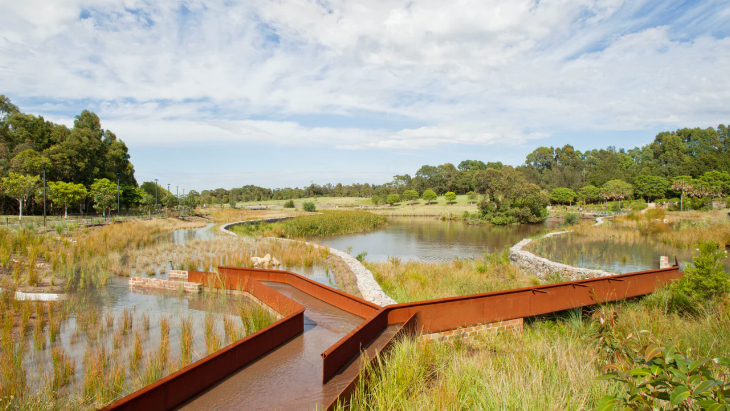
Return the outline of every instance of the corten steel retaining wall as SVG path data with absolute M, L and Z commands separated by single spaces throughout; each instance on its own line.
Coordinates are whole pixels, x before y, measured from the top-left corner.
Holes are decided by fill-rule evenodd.
M 282 319 L 234 343 L 187 366 L 182 369 L 106 406 L 102 410 L 171 410 L 202 392 L 241 368 L 260 358 L 297 335 L 303 332 L 304 316 L 305 307 L 257 281 L 251 279 L 237 288 L 252 294 L 283 315 Z M 201 273 L 190 272 L 191 278 L 196 275 L 200 276 Z
M 631 273 L 607 277 L 481 294 L 394 305 L 384 307 L 322 354 L 323 362 L 323 382 L 327 382 L 333 376 L 389 325 L 409 322 L 415 318 L 419 332 L 432 333 L 456 329 L 467 326 L 534 316 L 645 295 L 654 291 L 659 285 L 664 284 L 682 275 L 679 271 L 679 265 L 668 268 Z M 328 407 L 332 409 L 337 401 L 348 401 L 345 391 Z M 356 385 L 359 375 L 348 386 Z

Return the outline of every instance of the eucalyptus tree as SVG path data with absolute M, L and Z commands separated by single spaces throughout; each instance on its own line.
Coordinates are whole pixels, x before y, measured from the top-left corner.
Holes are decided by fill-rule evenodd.
M 27 201 L 28 197 L 32 195 L 38 186 L 40 178 L 39 176 L 31 176 L 10 172 L 8 176 L 3 178 L 1 187 L 4 194 L 18 201 L 19 207 L 19 221 L 22 221 L 23 209 Z
M 65 182 L 60 181 L 56 182 L 48 182 L 48 196 L 53 203 L 63 205 L 64 209 L 64 218 L 68 218 L 68 206 L 76 204 L 86 197 L 88 193 L 86 187 L 82 184 L 76 184 L 72 182 Z

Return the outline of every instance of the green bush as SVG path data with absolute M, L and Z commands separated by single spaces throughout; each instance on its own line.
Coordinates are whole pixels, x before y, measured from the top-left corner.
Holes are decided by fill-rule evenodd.
M 355 258 L 362 263 L 364 260 L 367 254 L 367 252 L 360 252 Z
M 677 308 L 692 308 L 702 304 L 707 301 L 724 296 L 730 291 L 730 278 L 724 269 L 723 259 L 727 256 L 726 251 L 719 248 L 718 244 L 713 241 L 701 243 L 698 249 L 699 253 L 693 257 L 692 265 L 687 265 L 684 272 L 684 276 L 671 284 L 670 289 L 673 305 Z
M 455 193 L 453 192 L 448 192 L 445 194 L 445 198 L 447 201 L 447 203 L 453 203 L 455 202 L 457 197 Z
M 625 370 L 626 364 L 610 364 L 603 368 L 613 371 L 598 377 L 599 380 L 614 380 L 622 383 L 626 395 L 617 397 L 606 395 L 600 400 L 597 410 L 610 411 L 614 409 L 643 410 L 730 410 L 730 385 L 724 377 L 730 372 L 730 358 L 704 358 L 692 359 L 681 354 L 673 348 L 666 349 L 655 344 L 650 344 L 632 356 L 633 369 Z
M 564 221 L 563 221 L 565 225 L 573 225 L 579 222 L 579 217 L 577 214 L 573 213 L 568 213 L 564 215 Z
M 308 201 L 306 203 L 305 201 L 302 205 L 303 210 L 309 212 L 315 212 L 316 210 L 316 206 L 314 202 Z
M 422 197 L 427 203 L 428 206 L 431 202 L 432 202 L 437 199 L 437 195 L 436 194 L 433 190 L 429 189 L 428 189 L 423 192 Z
M 390 205 L 393 205 L 399 202 L 400 202 L 400 197 L 399 195 L 394 193 L 395 194 L 389 194 L 386 199 L 386 203 Z
M 491 220 L 492 224 L 497 225 L 504 225 L 513 224 L 517 222 L 516 218 L 515 218 L 511 216 L 500 214 L 500 215 L 493 216 Z
M 285 202 L 283 206 L 285 208 L 295 208 L 295 204 L 293 200 L 294 199 L 290 199 Z
M 375 205 L 379 205 L 381 202 L 382 201 L 380 196 L 376 195 L 373 195 L 371 198 L 371 202 Z

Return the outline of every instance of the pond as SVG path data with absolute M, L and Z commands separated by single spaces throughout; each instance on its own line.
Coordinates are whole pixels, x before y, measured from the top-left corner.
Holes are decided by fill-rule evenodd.
M 10 329 L 23 344 L 18 344 L 23 377 L 16 389 L 23 391 L 26 386 L 36 395 L 58 391 L 66 393 L 67 399 L 91 396 L 88 375 L 95 375 L 98 380 L 93 386 L 117 386 L 120 392 L 105 394 L 104 402 L 119 397 L 150 383 L 191 362 L 195 361 L 245 335 L 247 326 L 242 320 L 242 315 L 262 316 L 251 312 L 264 309 L 244 296 L 231 293 L 205 292 L 198 294 L 137 288 L 129 288 L 129 277 L 111 276 L 107 285 L 97 289 L 80 290 L 61 303 L 15 302 L 15 318 L 11 328 L 3 332 L 3 338 L 8 338 Z M 161 241 L 182 244 L 194 240 L 212 240 L 219 235 L 210 224 L 203 228 L 178 231 L 161 237 Z M 316 264 L 309 267 L 281 267 L 336 288 L 336 282 L 328 267 Z M 68 361 L 68 384 L 55 385 L 54 364 L 59 363 L 59 352 Z M 134 273 L 140 276 L 156 278 L 167 278 L 167 272 L 159 269 L 148 274 Z M 94 408 L 100 404 L 76 402 L 70 407 Z M 190 332 L 186 341 L 183 337 L 184 322 Z M 123 381 L 119 384 L 109 381 L 116 374 Z M 258 322 L 256 327 L 266 325 Z
M 456 258 L 479 257 L 485 252 L 491 253 L 511 246 L 525 238 L 536 235 L 553 227 L 557 223 L 547 223 L 527 225 L 493 226 L 469 225 L 460 221 L 441 221 L 432 217 L 389 217 L 387 227 L 376 231 L 358 234 L 310 238 L 310 240 L 344 251 L 351 247 L 350 254 L 355 256 L 366 251 L 368 261 L 387 261 L 390 256 L 398 257 L 402 260 L 416 260 L 436 262 L 452 260 Z
M 568 234 L 541 239 L 533 242 L 527 246 L 527 250 L 557 262 L 588 268 L 597 269 L 620 274 L 631 272 L 658 269 L 660 256 L 669 256 L 670 263 L 674 263 L 675 256 L 682 267 L 691 260 L 694 249 L 681 249 L 647 238 L 637 240 L 618 239 L 612 238 L 604 239 L 589 238 Z M 730 268 L 726 259 L 726 271 Z

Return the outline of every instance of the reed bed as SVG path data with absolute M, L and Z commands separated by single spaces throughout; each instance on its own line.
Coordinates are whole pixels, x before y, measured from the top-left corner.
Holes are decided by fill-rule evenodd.
M 198 302 L 200 308 L 206 307 L 207 314 L 194 317 L 183 312 L 180 320 L 161 314 L 151 321 L 149 312 L 140 313 L 136 308 L 118 308 L 116 316 L 93 300 L 79 296 L 63 302 L 20 302 L 8 297 L 6 291 L 0 294 L 0 387 L 0 407 L 7 409 L 35 410 L 40 409 L 97 409 L 122 396 L 130 393 L 165 376 L 198 359 L 207 352 L 214 352 L 229 343 L 244 337 L 244 329 L 257 330 L 249 324 L 261 327 L 268 325 L 258 311 L 267 311 L 247 299 L 224 293 L 213 293 Z M 195 341 L 193 333 L 194 326 L 205 329 L 212 337 Z M 239 317 L 238 304 L 254 307 L 248 312 L 252 319 Z M 63 330 L 51 341 L 51 328 Z M 180 331 L 171 329 L 178 320 L 181 325 Z M 222 316 L 225 336 L 219 331 Z M 150 322 L 155 332 L 150 334 Z
M 457 259 L 447 262 L 436 263 L 417 261 L 402 262 L 397 258 L 392 258 L 387 262 L 365 262 L 366 266 L 383 289 L 385 293 L 400 303 L 496 291 L 540 284 L 539 279 L 522 272 L 518 267 L 510 264 L 508 250 L 497 253 L 487 254 L 480 258 Z
M 730 245 L 730 220 L 725 211 L 716 210 L 705 212 L 696 211 L 678 212 L 669 212 L 662 209 L 651 209 L 642 214 L 631 214 L 624 216 L 618 216 L 597 227 L 592 223 L 584 222 L 572 229 L 576 235 L 584 237 L 629 240 L 645 240 L 649 238 L 680 249 L 690 248 L 703 241 L 714 241 L 723 246 Z
M 233 227 L 233 231 L 240 235 L 249 235 L 288 238 L 300 238 L 314 236 L 322 236 L 368 232 L 386 225 L 388 220 L 383 216 L 363 211 L 325 211 L 321 214 L 301 216 L 293 219 L 271 224 L 261 223 L 262 224 L 241 225 Z
M 33 290 L 37 287 L 57 291 L 101 286 L 107 283 L 111 275 L 129 275 L 126 270 L 127 250 L 131 248 L 135 249 L 153 244 L 159 241 L 161 236 L 174 230 L 202 227 L 206 223 L 198 222 L 185 222 L 173 219 L 136 221 L 108 225 L 92 229 L 86 228 L 62 234 L 54 232 L 44 233 L 25 229 L 13 230 L 0 228 L 0 278 L 4 281 L 3 288 L 8 288 Z
M 279 241 L 272 239 L 257 239 L 222 236 L 206 240 L 195 240 L 187 241 L 184 245 L 170 242 L 160 243 L 154 246 L 130 251 L 128 260 L 125 267 L 128 272 L 138 274 L 143 273 L 152 274 L 161 273 L 168 269 L 211 271 L 216 271 L 219 265 L 253 268 L 251 257 L 269 254 L 279 260 L 282 264 L 290 266 L 303 266 L 308 267 L 318 263 L 323 263 L 329 255 L 329 249 L 325 247 L 316 247 L 298 242 Z
M 616 341 L 628 341 L 640 348 L 651 337 L 697 357 L 727 357 L 730 352 L 730 340 L 723 337 L 730 334 L 730 310 L 727 302 L 706 309 L 698 315 L 687 316 L 669 312 L 662 308 L 661 291 L 643 300 L 604 305 L 593 312 L 573 311 L 563 315 L 540 318 L 526 324 L 523 332 L 507 332 L 484 335 L 469 341 L 439 342 L 434 341 L 425 343 L 410 339 L 399 340 L 386 358 L 369 369 L 371 376 L 363 380 L 353 397 L 352 410 L 438 410 L 447 409 L 518 410 L 581 410 L 594 409 L 603 395 L 623 395 L 614 383 L 595 380 L 610 359 L 598 338 L 597 314 L 613 315 L 616 320 L 611 332 Z

